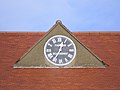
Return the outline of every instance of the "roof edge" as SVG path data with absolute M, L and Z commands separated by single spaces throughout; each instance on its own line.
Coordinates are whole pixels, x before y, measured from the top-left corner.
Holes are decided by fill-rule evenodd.
M 94 36 L 93 35 L 99 36 L 108 35 L 106 36 L 111 36 L 118 35 L 119 37 L 120 33 L 120 32 L 70 32 L 77 36 L 79 35 L 82 36 L 87 35 L 92 36 L 90 35 Z M 8 35 L 13 36 L 17 36 L 21 35 L 19 36 L 23 35 L 27 35 L 34 36 L 38 35 L 42 36 L 46 34 L 48 32 L 0 32 L 0 35 Z

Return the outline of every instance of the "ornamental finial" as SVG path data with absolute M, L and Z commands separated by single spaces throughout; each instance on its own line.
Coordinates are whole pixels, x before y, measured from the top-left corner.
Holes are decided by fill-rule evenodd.
M 62 21 L 61 20 L 57 20 L 56 23 L 57 25 L 58 23 L 62 24 Z

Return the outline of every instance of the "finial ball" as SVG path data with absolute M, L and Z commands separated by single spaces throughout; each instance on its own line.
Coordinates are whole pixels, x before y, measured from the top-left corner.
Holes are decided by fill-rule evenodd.
M 61 20 L 57 20 L 56 23 L 56 24 L 61 23 L 63 22 Z

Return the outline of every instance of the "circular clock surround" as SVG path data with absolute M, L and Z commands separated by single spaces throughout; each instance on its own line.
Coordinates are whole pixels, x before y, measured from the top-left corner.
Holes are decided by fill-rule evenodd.
M 71 39 L 66 36 L 62 35 L 56 35 L 54 36 L 53 36 L 47 40 L 47 42 L 45 44 L 44 49 L 44 53 L 45 57 L 47 60 L 48 61 L 52 64 L 58 66 L 64 66 L 70 64 L 74 59 L 76 55 L 76 47 L 74 43 Z

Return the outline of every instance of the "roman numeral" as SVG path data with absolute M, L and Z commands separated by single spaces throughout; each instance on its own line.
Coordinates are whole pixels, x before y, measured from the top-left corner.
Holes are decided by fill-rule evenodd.
M 69 47 L 73 44 L 71 43 L 67 46 Z
M 62 38 L 58 37 L 60 38 L 57 38 L 58 43 L 59 42 L 62 42 Z
M 57 58 L 53 58 L 52 62 L 53 60 L 53 62 L 57 62 Z
M 74 49 L 69 49 L 69 52 L 74 52 Z
M 68 62 L 68 59 L 65 58 L 65 62 Z
M 53 46 L 49 43 L 48 42 L 48 46 L 52 47 Z
M 67 39 L 65 39 L 64 43 L 68 42 L 67 41 Z
M 51 52 L 51 49 L 46 49 L 46 52 Z
M 68 57 L 71 58 L 74 56 L 72 54 L 68 54 Z
M 62 59 L 59 59 L 59 64 L 62 64 L 63 63 Z
M 50 59 L 53 57 L 52 53 L 49 53 L 48 56 Z
M 56 40 L 54 39 L 51 40 L 53 41 L 51 42 L 56 43 Z

